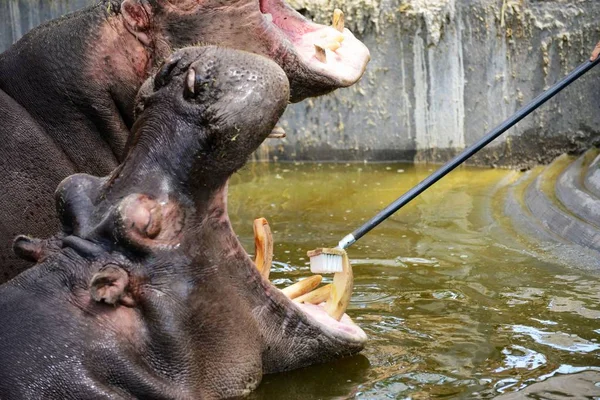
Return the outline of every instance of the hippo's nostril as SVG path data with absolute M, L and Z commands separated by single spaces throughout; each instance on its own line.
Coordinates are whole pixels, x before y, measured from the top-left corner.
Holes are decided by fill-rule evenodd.
M 170 77 L 172 72 L 182 57 L 182 53 L 177 53 L 167 60 L 165 62 L 156 75 L 154 82 L 154 90 L 157 90 L 164 86 L 170 82 Z

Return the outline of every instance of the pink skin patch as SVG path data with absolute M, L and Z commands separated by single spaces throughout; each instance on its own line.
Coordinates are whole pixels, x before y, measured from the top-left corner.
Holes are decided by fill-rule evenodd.
M 370 59 L 370 54 L 365 45 L 361 42 L 347 29 L 340 32 L 330 26 L 326 26 L 314 23 L 306 19 L 286 4 L 278 0 L 260 0 L 260 9 L 263 14 L 270 14 L 272 18 L 271 25 L 280 31 L 289 39 L 300 58 L 312 69 L 320 74 L 333 79 L 343 86 L 349 86 L 355 83 L 363 74 Z M 326 63 L 316 58 L 315 44 L 322 45 L 340 38 L 341 37 L 340 48 L 334 50 L 326 49 Z
M 308 316 L 316 321 L 325 331 L 329 331 L 338 336 L 343 336 L 349 340 L 359 342 L 367 342 L 367 334 L 358 326 L 357 326 L 347 314 L 343 315 L 340 321 L 335 320 L 327 314 L 323 307 L 324 303 L 320 305 L 306 304 L 295 304 Z

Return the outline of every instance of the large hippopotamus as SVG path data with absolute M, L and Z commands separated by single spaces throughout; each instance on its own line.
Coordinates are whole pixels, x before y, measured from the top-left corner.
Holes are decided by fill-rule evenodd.
M 134 100 L 140 86 L 175 49 L 200 43 L 219 45 L 248 51 L 266 56 L 277 62 L 289 78 L 292 102 L 323 94 L 340 87 L 352 85 L 363 75 L 370 53 L 343 25 L 343 18 L 338 14 L 335 27 L 319 25 L 307 20 L 281 0 L 104 0 L 94 6 L 45 24 L 33 30 L 0 56 L 0 184 L 2 196 L 0 211 L 0 284 L 31 265 L 15 257 L 11 250 L 12 240 L 18 232 L 48 237 L 60 227 L 54 215 L 53 192 L 60 181 L 72 173 L 87 173 L 100 176 L 110 173 L 123 158 L 130 130 L 134 122 Z
M 270 133 L 289 101 L 289 85 L 285 74 L 277 64 L 261 56 L 236 50 L 210 46 L 181 49 L 140 91 L 140 114 L 133 129 L 132 148 L 124 162 L 105 179 L 77 173 L 63 180 L 55 194 L 63 232 L 49 239 L 40 240 L 22 236 L 15 240 L 15 250 L 21 255 L 38 263 L 0 288 L 0 392 L 5 399 L 210 399 L 244 395 L 257 386 L 263 374 L 296 368 L 356 353 L 363 348 L 367 336 L 345 314 L 340 320 L 331 318 L 321 306 L 294 303 L 261 275 L 239 242 L 229 223 L 226 201 L 228 177 L 245 163 L 248 157 Z

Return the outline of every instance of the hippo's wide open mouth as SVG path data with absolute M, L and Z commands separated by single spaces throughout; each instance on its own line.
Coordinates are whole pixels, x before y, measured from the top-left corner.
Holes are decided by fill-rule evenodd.
M 343 15 L 338 9 L 334 15 L 333 26 L 326 26 L 314 23 L 303 16 L 281 0 L 259 0 L 260 9 L 266 22 L 287 38 L 291 43 L 295 52 L 303 64 L 316 73 L 333 81 L 340 87 L 347 87 L 357 82 L 363 74 L 370 59 L 369 51 L 363 43 L 357 39 L 348 29 L 344 28 Z
M 322 333 L 336 340 L 356 348 L 361 348 L 367 340 L 367 335 L 345 312 L 348 307 L 353 288 L 353 277 L 352 268 L 348 259 L 345 254 L 343 271 L 335 273 L 332 283 L 318 287 L 322 281 L 322 275 L 313 275 L 281 290 L 281 291 L 289 301 L 284 305 L 298 309 L 305 315 L 310 323 L 318 327 Z M 255 243 L 255 264 L 261 275 L 268 280 L 274 246 L 269 226 L 264 217 L 254 221 Z M 277 295 L 273 300 L 277 301 Z

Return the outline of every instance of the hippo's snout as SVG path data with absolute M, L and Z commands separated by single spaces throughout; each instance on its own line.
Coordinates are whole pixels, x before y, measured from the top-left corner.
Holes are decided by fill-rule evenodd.
M 199 104 L 210 102 L 214 105 L 211 111 L 217 114 L 219 120 L 228 124 L 235 124 L 235 130 L 239 133 L 241 129 L 252 127 L 258 131 L 263 131 L 265 126 L 272 125 L 272 121 L 278 119 L 279 113 L 288 103 L 290 94 L 288 79 L 283 70 L 274 62 L 268 58 L 251 53 L 216 47 L 208 47 L 203 56 L 199 56 L 189 67 L 185 78 L 184 91 L 184 97 Z

